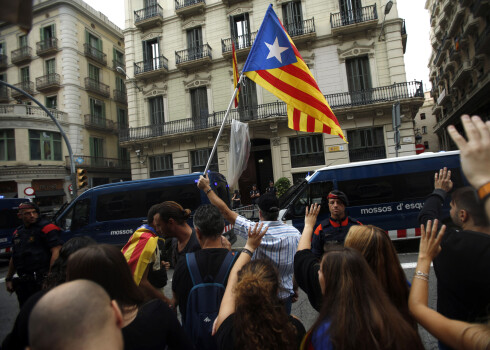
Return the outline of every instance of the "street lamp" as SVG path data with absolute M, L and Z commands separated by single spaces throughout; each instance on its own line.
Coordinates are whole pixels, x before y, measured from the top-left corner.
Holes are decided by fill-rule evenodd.
M 382 26 L 378 39 L 379 42 L 381 39 L 381 35 L 384 34 L 384 27 L 386 16 L 391 10 L 391 9 L 393 5 L 393 1 L 391 0 L 389 0 L 386 4 L 385 6 L 383 22 L 382 21 Z
M 128 75 L 127 75 L 125 71 L 121 66 L 117 66 L 116 69 L 119 73 L 124 75 L 125 76 L 129 79 L 130 79 Z M 134 81 L 133 79 L 132 82 L 137 89 L 141 92 L 143 92 L 143 90 L 138 86 L 137 85 Z

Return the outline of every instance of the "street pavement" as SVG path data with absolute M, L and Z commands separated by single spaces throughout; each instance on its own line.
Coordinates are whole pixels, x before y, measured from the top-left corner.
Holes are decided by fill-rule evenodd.
M 9 295 L 5 287 L 5 277 L 7 270 L 7 261 L 0 261 L 0 341 L 2 341 L 11 329 L 18 311 L 18 304 L 15 294 Z M 312 308 L 305 293 L 299 290 L 299 299 L 292 307 L 292 314 L 298 317 L 303 323 L 307 330 L 312 326 L 317 316 L 317 312 Z M 412 242 L 407 249 L 405 244 L 397 244 L 397 248 L 399 252 L 399 258 L 408 280 L 411 281 L 415 269 L 417 257 L 417 252 L 418 246 Z M 420 326 L 418 331 L 427 350 L 437 349 L 437 341 Z M 436 278 L 432 268 L 430 273 L 429 304 L 434 309 L 436 304 Z M 171 282 L 173 274 L 173 270 L 171 269 L 168 276 L 169 280 L 168 284 L 164 289 L 166 295 L 171 297 Z M 243 246 L 244 242 L 240 237 L 235 244 L 233 248 Z

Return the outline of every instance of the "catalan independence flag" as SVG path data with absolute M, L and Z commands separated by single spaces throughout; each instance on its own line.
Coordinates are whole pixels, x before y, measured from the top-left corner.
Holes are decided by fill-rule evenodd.
M 344 136 L 337 119 L 320 90 L 309 69 L 280 21 L 270 5 L 269 6 L 243 69 L 244 74 L 253 81 L 272 93 L 287 104 L 288 123 L 289 128 L 300 131 L 313 132 L 321 132 L 339 136 L 345 140 Z
M 143 225 L 136 230 L 122 249 L 122 252 L 129 266 L 136 284 L 139 285 L 146 269 L 157 247 L 158 237 L 153 228 L 148 225 Z
M 237 64 L 237 60 L 235 48 L 235 45 L 232 39 L 232 51 L 233 71 L 233 78 L 234 88 L 236 88 L 239 80 L 239 74 Z M 238 107 L 239 98 L 238 93 L 239 95 L 239 89 L 235 97 L 235 108 Z

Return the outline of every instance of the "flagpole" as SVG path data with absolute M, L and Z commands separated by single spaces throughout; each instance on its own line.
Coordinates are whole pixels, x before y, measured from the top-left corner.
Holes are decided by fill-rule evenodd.
M 242 73 L 235 88 L 234 92 L 227 109 L 221 126 L 216 139 L 212 150 L 205 169 L 204 172 L 204 176 L 207 173 L 210 166 L 210 164 L 216 150 L 218 142 L 222 133 L 224 126 L 230 111 L 235 98 L 238 92 L 240 84 L 244 76 L 243 73 Z

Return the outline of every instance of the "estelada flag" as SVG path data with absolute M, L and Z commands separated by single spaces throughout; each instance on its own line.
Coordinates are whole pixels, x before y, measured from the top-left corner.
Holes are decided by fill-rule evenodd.
M 146 269 L 151 260 L 152 256 L 157 248 L 158 237 L 153 228 L 145 224 L 140 227 L 136 230 L 122 249 L 122 252 L 127 261 L 136 284 L 139 285 Z
M 234 42 L 233 43 L 233 38 L 232 41 L 232 51 L 233 71 L 233 76 L 234 88 L 236 88 L 239 80 L 239 74 L 237 66 L 237 60 Z M 239 93 L 239 89 L 235 97 L 235 108 L 238 107 L 239 98 L 238 95 Z
M 287 104 L 288 122 L 289 128 L 300 131 L 313 132 L 321 132 L 338 136 L 345 140 L 343 133 L 337 119 L 319 88 L 309 69 L 280 21 L 270 5 L 269 6 L 243 69 L 244 74 L 253 81 L 272 93 Z

